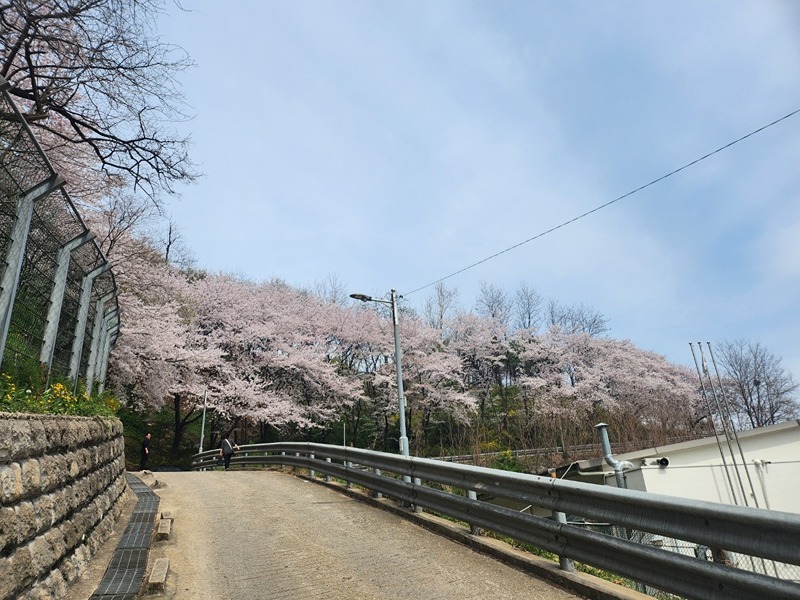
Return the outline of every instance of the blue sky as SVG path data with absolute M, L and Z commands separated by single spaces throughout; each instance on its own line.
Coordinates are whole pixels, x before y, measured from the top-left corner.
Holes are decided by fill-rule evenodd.
M 392 288 L 407 294 L 637 188 L 800 107 L 800 4 L 792 1 L 685 2 L 403 1 L 182 1 L 185 12 L 171 7 L 161 24 L 162 37 L 185 48 L 198 65 L 180 78 L 195 118 L 180 126 L 193 135 L 193 156 L 205 176 L 169 207 L 200 266 L 263 280 L 276 277 L 303 288 L 334 275 L 352 291 L 380 296 Z M 742 338 L 763 343 L 800 380 L 800 113 L 668 179 L 577 222 L 444 281 L 471 308 L 483 281 L 513 292 L 522 282 L 566 304 L 586 303 L 609 318 L 612 336 L 692 365 L 688 342 Z M 419 308 L 433 288 L 426 288 L 405 298 Z

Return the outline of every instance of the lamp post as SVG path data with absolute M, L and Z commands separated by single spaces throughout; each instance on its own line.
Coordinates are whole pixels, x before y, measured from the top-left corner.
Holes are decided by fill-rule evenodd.
M 391 300 L 378 299 L 362 294 L 351 294 L 350 297 L 363 302 L 373 302 L 391 305 L 394 336 L 396 374 L 399 412 L 400 434 L 400 451 L 403 456 L 409 456 L 408 440 L 406 432 L 405 413 L 405 405 L 403 388 L 402 367 L 402 357 L 400 344 L 396 289 L 391 289 Z
M 204 433 L 206 416 L 207 402 L 207 388 L 204 394 L 204 400 L 202 417 L 201 432 L 199 448 L 199 452 L 202 453 L 203 451 Z

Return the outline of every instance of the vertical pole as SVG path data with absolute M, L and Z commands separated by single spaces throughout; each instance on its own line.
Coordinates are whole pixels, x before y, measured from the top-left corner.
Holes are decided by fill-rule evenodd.
M 400 448 L 402 456 L 409 456 L 408 440 L 406 431 L 405 410 L 402 369 L 402 356 L 399 333 L 399 326 L 396 289 L 391 289 L 391 301 L 394 337 L 396 372 L 400 433 Z
M 757 496 L 755 490 L 743 449 L 741 445 L 736 427 L 731 418 L 731 428 L 749 484 L 755 506 L 759 507 Z M 730 416 L 730 406 L 722 382 L 712 349 L 711 343 L 707 342 L 709 352 L 721 392 L 721 395 L 727 412 Z M 757 387 L 757 393 L 760 395 Z
M 28 236 L 35 202 L 64 185 L 64 180 L 54 173 L 50 178 L 35 186 L 20 196 L 17 203 L 15 219 L 8 245 L 3 272 L 0 281 L 0 362 L 2 362 L 10 325 L 12 312 L 20 275 L 24 259 Z
M 113 326 L 109 322 L 108 329 L 108 335 L 107 335 L 104 347 L 99 375 L 99 380 L 98 393 L 102 394 L 104 390 L 108 364 L 110 353 L 114 346 L 119 334 L 119 318 L 115 316 L 116 322 Z
M 204 400 L 202 417 L 201 428 L 201 432 L 199 448 L 199 452 L 201 453 L 203 452 L 204 434 L 206 416 L 207 404 L 207 387 L 204 393 Z
M 733 466 L 733 470 L 736 476 L 744 505 L 749 506 L 747 499 L 747 495 L 741 478 L 738 465 L 735 454 L 733 450 L 728 423 L 729 414 L 720 401 L 712 381 L 701 342 L 697 342 L 700 353 L 703 369 L 705 375 L 712 393 L 712 396 L 718 409 L 726 442 Z M 735 492 L 734 494 L 734 503 L 736 504 Z M 720 390 L 721 395 L 724 390 Z
M 310 474 L 310 478 L 313 479 L 315 478 L 315 471 L 311 468 L 309 468 Z M 315 456 L 312 452 L 309 456 L 310 461 L 313 461 L 315 458 Z
M 559 555 L 560 568 L 565 571 L 570 572 L 574 572 L 574 562 L 573 560 L 562 555 Z M 555 521 L 562 525 L 566 523 L 566 517 L 564 513 L 559 511 L 553 511 L 553 516 Z
M 94 280 L 100 275 L 111 268 L 110 263 L 105 263 L 86 274 L 82 282 L 78 316 L 74 334 L 69 376 L 73 381 L 73 393 L 77 393 L 78 379 L 80 372 L 80 365 L 87 322 L 93 284 Z
M 413 483 L 415 487 L 419 487 L 423 484 L 422 483 L 420 478 L 415 477 L 414 479 L 413 477 Z M 422 513 L 423 511 L 422 507 L 415 503 L 414 506 L 414 512 L 417 513 Z
M 482 534 L 481 528 L 474 524 L 470 524 L 470 531 L 472 535 L 478 536 Z M 467 496 L 469 500 L 477 501 L 477 495 L 476 491 L 472 490 L 467 490 Z
M 106 302 L 114 297 L 114 292 L 110 292 L 97 300 L 95 307 L 95 317 L 90 346 L 90 352 L 86 375 L 86 384 L 87 392 L 91 397 L 95 375 L 97 371 L 98 361 L 104 334 L 107 329 L 107 315 L 105 311 L 105 306 Z
M 54 273 L 47 318 L 40 356 L 40 362 L 47 365 L 48 383 L 52 367 L 52 361 L 66 286 L 71 256 L 73 251 L 84 244 L 94 239 L 94 234 L 88 230 L 69 241 L 60 248 L 57 255 L 56 268 Z
M 329 484 L 332 480 L 331 476 L 328 474 L 326 474 L 325 477 L 325 481 Z M 326 457 L 325 461 L 328 463 L 330 463 L 332 462 L 330 457 Z
M 381 473 L 381 469 L 375 467 L 374 472 L 376 476 L 381 476 L 382 472 Z M 381 492 L 376 492 L 375 494 L 375 498 L 380 500 L 383 496 Z
M 727 479 L 734 503 L 738 506 L 735 487 L 732 479 L 729 470 L 723 447 L 721 443 L 719 434 L 714 420 L 714 416 L 706 387 L 692 342 L 689 342 L 691 351 L 698 375 L 701 387 L 701 395 L 705 401 L 708 412 L 708 418 L 710 419 L 723 465 L 723 469 Z M 719 418 L 724 420 L 725 416 L 720 413 Z

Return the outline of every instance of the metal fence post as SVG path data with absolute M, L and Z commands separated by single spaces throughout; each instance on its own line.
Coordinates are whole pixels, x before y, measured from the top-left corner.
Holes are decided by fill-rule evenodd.
M 325 477 L 325 481 L 329 484 L 332 480 L 331 476 L 328 474 L 326 474 Z M 326 457 L 325 460 L 327 463 L 331 463 L 332 462 L 330 457 Z
M 105 308 L 105 303 L 114 297 L 114 291 L 100 297 L 97 301 L 95 307 L 95 316 L 90 345 L 90 352 L 86 372 L 86 388 L 87 392 L 91 396 L 100 353 L 104 341 L 104 337 L 107 327 Z
M 114 346 L 119 334 L 119 317 L 115 316 L 113 320 L 117 321 L 114 325 L 108 324 L 108 329 L 101 357 L 101 363 L 99 373 L 99 380 L 98 393 L 102 393 L 104 390 L 108 364 L 110 353 Z
M 376 476 L 381 476 L 382 474 L 381 469 L 375 467 L 374 472 Z M 375 498 L 377 499 L 381 499 L 384 495 L 380 492 L 375 492 Z
M 416 503 L 414 503 L 413 507 L 413 511 L 416 513 L 422 513 L 423 511 L 422 507 L 420 506 Z M 413 477 L 413 485 L 418 487 L 422 485 L 421 479 L 417 477 Z
M 78 314 L 78 319 L 75 327 L 70 365 L 70 371 L 69 375 L 74 383 L 74 392 L 77 388 L 78 379 L 80 372 L 81 361 L 92 291 L 94 280 L 103 273 L 111 268 L 110 263 L 106 263 L 94 269 L 84 276 L 81 287 L 81 293 Z
M 570 572 L 574 572 L 574 561 L 567 557 L 559 555 L 560 568 L 565 571 Z M 564 513 L 559 511 L 553 511 L 554 520 L 561 524 L 566 524 L 566 517 Z
M 66 243 L 58 251 L 48 311 L 40 356 L 40 362 L 48 365 L 48 376 L 51 369 L 60 318 L 72 252 L 95 237 L 93 233 L 87 230 Z
M 470 523 L 470 530 L 471 534 L 478 536 L 482 535 L 482 531 L 480 527 Z M 467 490 L 467 495 L 468 499 L 477 501 L 477 493 L 473 490 Z
M 309 468 L 310 476 L 311 480 L 315 478 L 315 471 L 311 468 Z M 309 456 L 309 458 L 312 462 L 314 460 L 315 456 L 312 452 Z
M 0 362 L 2 362 L 11 321 L 11 316 L 25 253 L 35 202 L 63 186 L 65 182 L 59 175 L 53 174 L 49 178 L 30 189 L 20 196 L 17 203 L 15 219 L 8 245 L 5 261 L 6 265 L 0 279 Z

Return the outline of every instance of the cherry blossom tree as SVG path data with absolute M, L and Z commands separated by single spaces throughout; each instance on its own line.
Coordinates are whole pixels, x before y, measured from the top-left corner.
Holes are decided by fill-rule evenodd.
M 692 435 L 700 400 L 696 382 L 688 369 L 671 364 L 662 356 L 639 349 L 628 341 L 592 337 L 586 334 L 566 334 L 555 328 L 525 352 L 523 359 L 529 364 L 528 373 L 520 379 L 520 385 L 542 418 L 551 420 L 561 437 L 560 445 L 565 445 L 563 437 L 569 432 L 577 444 L 592 442 L 592 427 L 599 421 L 607 422 L 632 444 L 651 439 L 661 440 L 676 435 Z
M 110 376 L 131 403 L 156 409 L 167 406 L 173 411 L 176 451 L 187 426 L 198 418 L 204 397 L 216 420 L 232 426 L 247 422 L 272 427 L 286 436 L 325 440 L 346 425 L 351 441 L 397 452 L 398 410 L 392 320 L 382 304 L 341 303 L 339 299 L 297 289 L 279 280 L 257 283 L 236 276 L 177 269 L 146 237 L 134 235 L 141 213 L 120 211 L 119 216 L 100 214 L 108 232 L 100 237 L 116 267 L 123 317 L 122 336 L 112 355 Z M 410 311 L 401 312 L 400 322 L 408 434 L 415 454 L 464 447 L 480 448 L 483 441 L 505 446 L 567 445 L 594 442 L 594 426 L 600 419 L 610 423 L 630 443 L 691 432 L 697 389 L 689 373 L 627 342 L 554 328 L 540 335 L 530 327 L 509 332 L 504 321 L 471 313 L 460 313 L 434 327 Z

